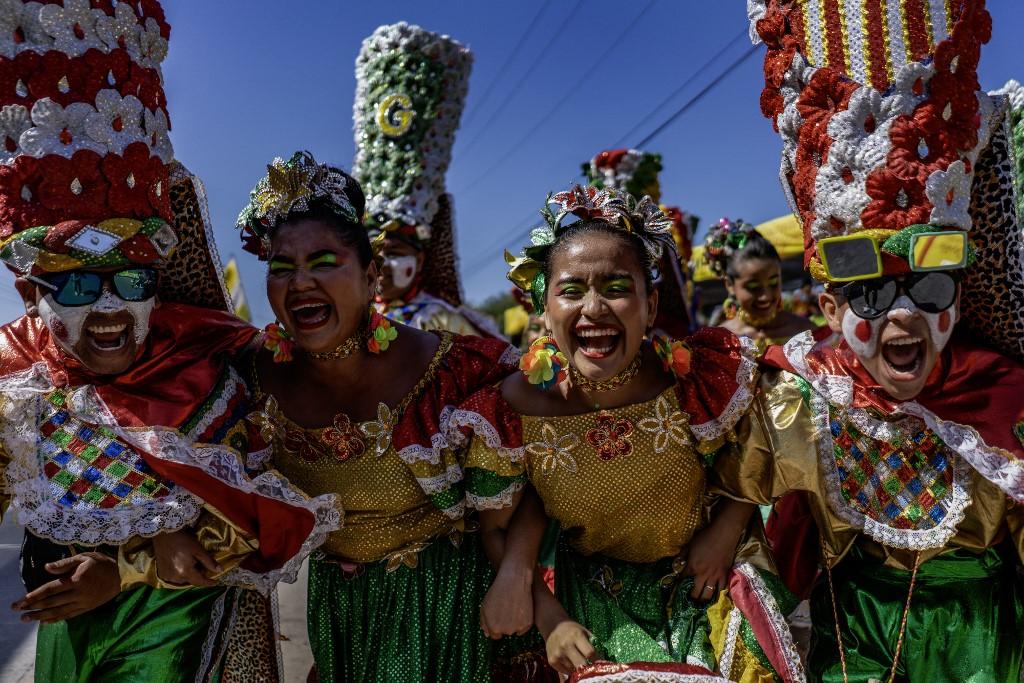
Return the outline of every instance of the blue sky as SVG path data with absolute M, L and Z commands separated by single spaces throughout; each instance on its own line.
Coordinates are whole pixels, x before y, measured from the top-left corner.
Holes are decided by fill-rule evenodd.
M 493 82 L 526 28 L 541 9 L 543 0 L 519 0 L 512 2 L 392 0 L 388 3 L 341 0 L 170 0 L 164 4 L 172 29 L 169 55 L 163 66 L 176 156 L 205 180 L 221 256 L 238 255 L 250 304 L 259 325 L 272 319 L 263 291 L 264 266 L 240 249 L 233 221 L 271 158 L 307 148 L 319 158 L 349 168 L 353 157 L 352 110 L 355 59 L 361 43 L 378 25 L 403 20 L 458 38 L 476 54 L 467 104 L 447 180 L 454 197 L 464 292 L 471 303 L 508 288 L 500 250 L 507 245 L 515 252 L 526 239 L 522 234 L 548 191 L 561 189 L 579 179 L 579 165 L 603 148 L 635 145 L 749 47 L 746 39 L 734 40 L 747 27 L 744 1 L 649 0 L 560 0 L 550 3 L 498 82 Z M 663 154 L 663 200 L 702 217 L 702 227 L 725 215 L 760 222 L 787 211 L 777 176 L 780 142 L 759 111 L 758 98 L 763 83 L 760 50 L 645 148 Z M 1018 42 L 1024 34 L 1024 4 L 1018 0 L 988 0 L 995 27 L 992 41 L 984 48 L 980 75 L 983 88 L 999 88 L 1009 77 L 1024 78 L 1024 57 Z M 696 72 L 709 57 L 728 44 L 723 57 L 660 110 L 653 109 Z M 12 319 L 22 312 L 11 287 L 0 288 L 0 320 Z M 632 30 L 619 40 L 615 39 L 644 10 Z

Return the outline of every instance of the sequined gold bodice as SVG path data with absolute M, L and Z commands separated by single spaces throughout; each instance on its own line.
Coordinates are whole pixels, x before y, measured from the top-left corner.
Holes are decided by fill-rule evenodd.
M 687 414 L 681 411 L 673 387 L 650 401 L 611 410 L 561 417 L 522 416 L 526 474 L 542 499 L 548 516 L 559 521 L 571 545 L 582 554 L 602 553 L 625 561 L 648 562 L 677 554 L 702 525 L 705 483 L 704 465 L 691 443 Z

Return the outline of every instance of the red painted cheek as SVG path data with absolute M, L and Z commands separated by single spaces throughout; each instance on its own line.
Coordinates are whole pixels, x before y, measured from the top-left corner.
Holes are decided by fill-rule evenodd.
M 871 339 L 872 332 L 870 324 L 866 321 L 862 321 L 858 322 L 855 328 L 855 335 L 862 343 L 866 343 Z
M 950 325 L 950 316 L 948 311 L 943 311 L 940 315 L 938 321 L 938 328 L 941 333 L 945 333 L 949 331 Z
M 67 341 L 69 337 L 69 334 L 67 329 L 63 322 L 58 319 L 53 322 L 52 332 L 60 341 Z

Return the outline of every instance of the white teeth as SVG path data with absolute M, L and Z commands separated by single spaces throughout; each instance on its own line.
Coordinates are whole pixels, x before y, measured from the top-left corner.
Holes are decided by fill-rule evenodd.
M 910 338 L 902 338 L 886 342 L 887 345 L 901 346 L 906 345 L 918 344 L 922 342 L 922 339 L 918 338 L 908 337 Z
M 326 304 L 314 303 L 304 303 L 306 304 L 301 304 L 292 308 L 293 311 L 298 311 L 312 308 L 316 308 L 326 306 Z
M 616 336 L 619 334 L 617 330 L 611 329 L 586 329 L 577 331 L 577 336 L 586 338 L 591 337 Z
M 91 326 L 87 328 L 87 331 L 92 334 L 104 334 L 119 333 L 125 330 L 127 326 L 126 324 L 118 324 L 120 325 L 96 326 Z

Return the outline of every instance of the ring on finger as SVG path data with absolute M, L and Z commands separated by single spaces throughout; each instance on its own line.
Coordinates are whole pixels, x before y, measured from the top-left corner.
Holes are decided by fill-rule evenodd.
M 706 592 L 714 592 L 715 588 L 715 586 L 709 585 L 705 585 L 704 590 Z

